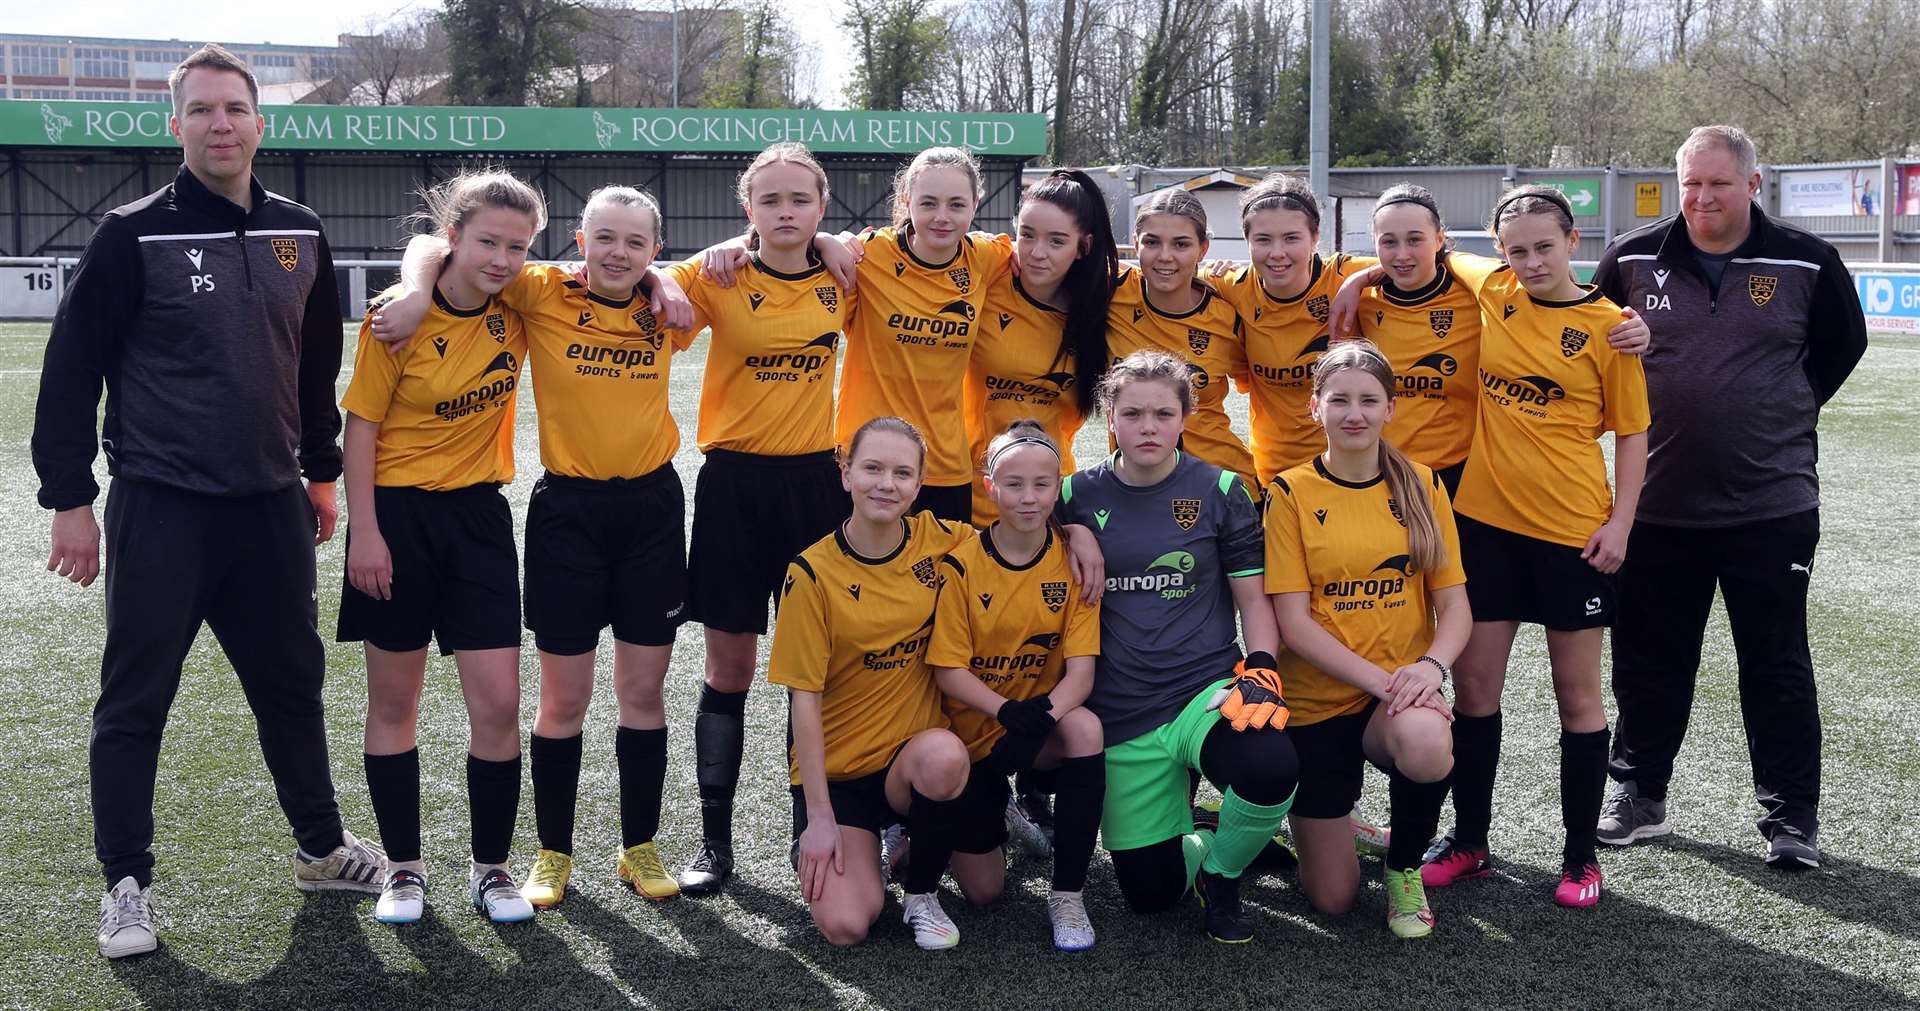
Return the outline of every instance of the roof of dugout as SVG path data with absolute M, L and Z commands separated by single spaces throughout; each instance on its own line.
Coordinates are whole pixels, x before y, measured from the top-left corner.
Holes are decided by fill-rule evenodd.
M 638 186 L 659 196 L 666 211 L 670 255 L 682 255 L 738 233 L 744 221 L 731 193 L 741 163 L 774 142 L 804 142 L 826 164 L 833 192 L 826 225 L 834 229 L 886 222 L 892 170 L 914 153 L 931 146 L 967 146 L 985 161 L 987 195 L 978 217 L 980 227 L 1006 229 L 1017 203 L 1020 164 L 1046 149 L 1045 116 L 813 110 L 657 110 L 601 108 L 263 106 L 266 128 L 255 168 L 264 185 L 313 207 L 327 219 L 336 257 L 390 257 L 401 237 L 398 220 L 415 209 L 413 191 L 480 159 L 521 173 L 547 194 L 552 222 L 534 250 L 537 256 L 566 256 L 577 216 L 592 188 L 613 182 Z M 165 104 L 67 101 L 0 101 L 0 255 L 69 255 L 83 246 L 100 214 L 164 184 L 178 163 L 177 144 L 168 132 Z

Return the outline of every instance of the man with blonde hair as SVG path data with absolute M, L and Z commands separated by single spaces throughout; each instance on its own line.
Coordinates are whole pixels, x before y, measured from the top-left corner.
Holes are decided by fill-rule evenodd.
M 1603 255 L 1593 281 L 1609 299 L 1640 311 L 1654 334 L 1644 361 L 1652 418 L 1647 479 L 1618 581 L 1612 681 L 1619 709 L 1609 771 L 1616 784 L 1598 821 L 1598 841 L 1619 846 L 1668 833 L 1666 794 L 1690 714 L 1705 628 L 1717 585 L 1725 601 L 1738 661 L 1738 684 L 1769 866 L 1785 869 L 1816 868 L 1821 734 L 1805 610 L 1819 533 L 1816 428 L 1820 407 L 1833 397 L 1865 351 L 1864 317 L 1847 268 L 1831 243 L 1767 216 L 1756 203 L 1761 184 L 1754 142 L 1736 126 L 1704 126 L 1693 130 L 1676 154 L 1682 212 L 1620 236 Z

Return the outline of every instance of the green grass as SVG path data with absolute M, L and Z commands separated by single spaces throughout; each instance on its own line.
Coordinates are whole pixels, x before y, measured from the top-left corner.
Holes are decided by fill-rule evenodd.
M 464 904 L 464 714 L 451 664 L 434 659 L 421 726 L 431 910 L 423 925 L 395 930 L 370 921 L 371 900 L 297 893 L 288 882 L 288 839 L 236 680 L 207 634 L 193 650 L 164 748 L 156 810 L 161 951 L 109 965 L 92 940 L 101 883 L 92 857 L 85 754 L 102 637 L 101 588 L 77 589 L 43 572 L 48 525 L 27 451 L 45 325 L 0 324 L 0 572 L 0 690 L 10 702 L 0 720 L 0 845 L 11 912 L 0 921 L 0 1006 L 31 1008 L 877 1007 L 1676 1006 L 1911 1007 L 1920 997 L 1920 823 L 1916 823 L 1920 604 L 1911 590 L 1913 474 L 1920 472 L 1920 345 L 1880 341 L 1822 421 L 1825 528 L 1811 606 L 1826 736 L 1825 869 L 1793 877 L 1763 869 L 1724 617 L 1710 625 L 1698 703 L 1672 797 L 1673 841 L 1603 854 L 1610 892 L 1599 908 L 1576 914 L 1550 905 L 1559 839 L 1554 708 L 1539 633 L 1521 636 L 1508 689 L 1506 748 L 1495 812 L 1501 874 L 1434 894 L 1441 930 L 1425 943 L 1395 943 L 1383 928 L 1377 864 L 1353 913 L 1338 921 L 1315 915 L 1287 876 L 1259 876 L 1246 890 L 1261 933 L 1255 944 L 1228 949 L 1201 938 L 1194 905 L 1151 919 L 1125 911 L 1104 858 L 1097 857 L 1088 897 L 1101 944 L 1083 956 L 1058 955 L 1046 941 L 1044 864 L 1016 859 L 1006 901 L 982 911 L 947 896 L 966 943 L 937 956 L 915 950 L 892 903 L 868 945 L 842 952 L 818 940 L 785 863 L 789 819 L 779 693 L 755 689 L 739 820 L 740 872 L 724 897 L 653 906 L 616 888 L 609 872 L 617 834 L 607 653 L 585 747 L 575 893 L 531 926 L 494 928 Z M 668 685 L 673 755 L 661 844 L 671 865 L 687 858 L 698 834 L 690 729 L 701 666 L 699 633 L 683 632 Z M 348 825 L 374 835 L 358 756 L 365 697 L 357 648 L 329 646 L 332 763 Z M 675 360 L 682 475 L 692 489 L 694 398 L 702 362 L 698 349 Z M 336 610 L 343 546 L 338 537 L 320 551 L 323 633 Z M 520 429 L 521 479 L 509 490 L 519 517 L 539 465 L 530 417 Z M 524 791 L 515 869 L 524 869 L 533 849 L 530 791 Z M 527 719 L 538 679 L 531 649 L 522 662 Z M 1362 809 L 1384 815 L 1384 782 L 1374 776 Z

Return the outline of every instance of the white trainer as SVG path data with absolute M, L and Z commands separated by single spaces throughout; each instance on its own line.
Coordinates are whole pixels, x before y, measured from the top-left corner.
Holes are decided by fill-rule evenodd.
M 946 914 L 935 891 L 921 894 L 905 894 L 903 898 L 903 920 L 913 931 L 916 944 L 923 950 L 942 950 L 956 947 L 960 939 L 957 927 Z
M 535 914 L 534 908 L 522 894 L 510 874 L 502 865 L 474 865 L 470 883 L 470 895 L 476 908 L 485 913 L 494 923 L 516 923 L 531 920 Z
M 1047 899 L 1049 919 L 1052 927 L 1054 945 L 1058 950 L 1072 952 L 1088 950 L 1095 945 L 1095 932 L 1085 908 L 1082 892 L 1050 891 Z
M 297 848 L 292 857 L 295 886 L 304 891 L 354 891 L 378 894 L 384 890 L 388 874 L 388 862 L 385 852 L 376 844 L 362 840 L 343 829 L 343 843 L 329 853 L 318 857 L 310 856 Z
M 98 943 L 101 954 L 109 960 L 154 951 L 157 946 L 157 938 L 153 927 L 151 887 L 140 888 L 132 876 L 125 876 L 102 898 Z
M 418 862 L 396 866 L 388 876 L 383 890 L 376 904 L 373 918 L 378 922 L 390 924 L 411 924 L 420 921 L 424 913 L 426 881 Z

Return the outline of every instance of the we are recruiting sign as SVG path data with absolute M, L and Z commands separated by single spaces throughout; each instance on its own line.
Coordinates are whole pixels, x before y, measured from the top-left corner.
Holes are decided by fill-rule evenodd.
M 820 153 L 911 154 L 931 146 L 957 146 L 988 156 L 1031 157 L 1045 152 L 1047 123 L 1045 116 L 810 110 L 684 110 L 576 108 L 264 106 L 264 147 L 286 150 L 397 152 L 753 153 L 777 142 L 796 141 Z M 0 145 L 126 148 L 154 148 L 174 145 L 167 126 L 170 106 L 145 103 L 0 100 Z

